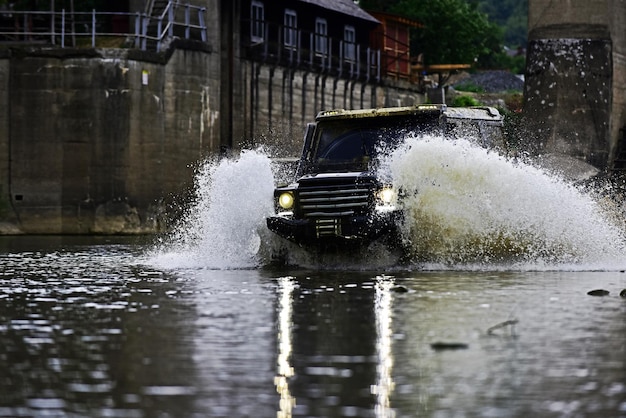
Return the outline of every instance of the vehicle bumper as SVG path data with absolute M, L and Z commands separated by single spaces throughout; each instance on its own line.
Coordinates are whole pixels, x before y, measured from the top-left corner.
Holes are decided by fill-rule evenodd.
M 318 246 L 330 243 L 359 244 L 366 244 L 397 230 L 397 223 L 401 216 L 400 211 L 394 211 L 370 216 L 361 216 L 337 218 L 307 219 L 295 219 L 278 216 L 268 217 L 266 222 L 269 230 L 286 239 L 302 246 Z

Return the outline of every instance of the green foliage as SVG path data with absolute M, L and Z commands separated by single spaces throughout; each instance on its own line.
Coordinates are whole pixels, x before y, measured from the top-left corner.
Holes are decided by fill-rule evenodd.
M 412 38 L 412 54 L 424 52 L 424 60 L 426 64 L 473 63 L 479 62 L 483 57 L 493 53 L 494 48 L 499 49 L 502 33 L 500 28 L 489 22 L 486 16 L 465 0 L 401 0 L 392 7 L 391 12 L 404 15 L 424 23 L 424 28 L 416 30 Z
M 528 0 L 469 0 L 477 5 L 478 9 L 488 15 L 490 20 L 504 29 L 504 40 L 505 44 L 514 48 L 520 46 L 525 47 L 527 43 L 527 24 Z
M 478 100 L 473 97 L 465 95 L 459 95 L 461 96 L 457 96 L 453 99 L 452 106 L 455 107 L 463 107 L 476 106 L 480 106 L 481 104 Z
M 389 12 L 389 6 L 397 2 L 397 0 L 385 1 L 387 0 L 359 0 L 358 4 L 361 8 L 369 10 L 376 11 Z
M 494 65 L 490 68 L 508 69 L 515 74 L 523 74 L 525 71 L 526 58 L 524 54 L 516 56 L 509 56 L 503 52 L 496 56 L 496 65 Z
M 360 6 L 366 9 L 394 13 L 416 19 L 424 24 L 425 28 L 414 30 L 411 44 L 413 57 L 423 53 L 425 64 L 454 64 L 458 63 L 473 64 L 478 68 L 485 69 L 489 68 L 508 69 L 516 73 L 524 72 L 524 57 L 510 57 L 504 51 L 503 46 L 507 45 L 513 48 L 526 46 L 526 22 L 527 18 L 528 0 L 359 0 Z

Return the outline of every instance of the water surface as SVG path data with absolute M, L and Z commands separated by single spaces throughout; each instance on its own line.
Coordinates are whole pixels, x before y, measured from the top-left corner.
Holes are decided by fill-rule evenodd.
M 521 416 L 626 416 L 626 300 L 618 295 L 626 286 L 626 275 L 621 271 L 354 271 L 181 268 L 155 268 L 146 252 L 152 246 L 132 239 L 88 241 L 82 238 L 0 238 L 0 416 L 168 417 L 244 417 L 305 416 L 310 417 Z M 605 289 L 611 293 L 603 298 L 586 294 L 593 289 Z
M 0 416 L 89 417 L 528 417 L 626 417 L 626 299 L 619 294 L 626 286 L 623 212 L 557 176 L 460 141 L 444 141 L 439 138 L 408 138 L 407 145 L 380 165 L 407 194 L 403 229 L 411 253 L 398 265 L 395 253 L 375 245 L 364 254 L 318 256 L 291 246 L 269 233 L 263 223 L 272 210 L 272 189 L 278 174 L 267 155 L 248 151 L 238 158 L 206 162 L 197 174 L 195 199 L 169 237 L 158 241 L 135 238 L 89 237 L 0 237 Z M 275 250 L 285 254 L 289 267 L 276 268 L 272 262 Z M 604 297 L 587 294 L 598 289 Z

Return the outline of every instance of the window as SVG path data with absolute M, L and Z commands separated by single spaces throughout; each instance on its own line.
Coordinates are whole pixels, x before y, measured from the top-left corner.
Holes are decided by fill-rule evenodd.
M 356 49 L 355 45 L 356 39 L 355 27 L 346 25 L 344 28 L 344 59 L 348 61 L 356 61 Z
M 262 2 L 256 1 L 252 1 L 251 6 L 251 40 L 254 42 L 263 42 L 265 37 L 264 34 L 264 6 Z
M 317 18 L 315 22 L 315 42 L 314 49 L 316 54 L 324 56 L 328 54 L 327 27 L 327 23 L 326 19 L 321 18 Z
M 297 48 L 297 15 L 295 11 L 287 9 L 284 15 L 284 38 L 283 42 L 285 47 L 290 48 Z

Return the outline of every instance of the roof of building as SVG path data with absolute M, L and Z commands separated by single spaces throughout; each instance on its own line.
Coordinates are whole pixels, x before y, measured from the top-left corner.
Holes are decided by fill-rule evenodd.
M 393 21 L 404 25 L 408 27 L 419 28 L 423 28 L 424 25 L 420 22 L 414 19 L 411 19 L 401 15 L 384 12 L 374 11 L 368 11 L 369 14 L 378 19 L 381 23 L 385 20 Z
M 375 23 L 379 24 L 380 22 L 362 9 L 352 0 L 296 0 L 304 3 L 308 3 L 343 14 Z

